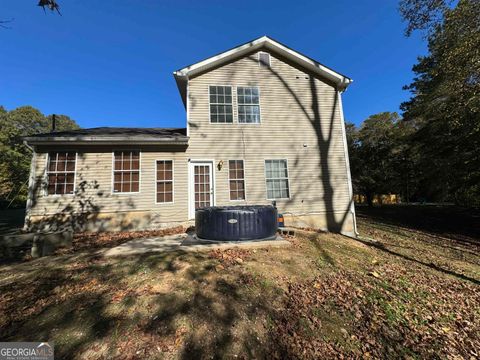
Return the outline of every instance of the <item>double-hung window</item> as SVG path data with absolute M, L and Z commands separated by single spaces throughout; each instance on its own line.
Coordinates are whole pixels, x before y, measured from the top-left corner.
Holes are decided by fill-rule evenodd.
M 238 123 L 260 123 L 260 114 L 259 93 L 259 89 L 256 87 L 237 87 L 238 116 Z
M 74 192 L 75 177 L 76 157 L 76 152 L 50 152 L 48 155 L 47 178 L 47 195 L 54 195 L 73 194 Z
M 287 160 L 283 159 L 278 160 L 265 160 L 265 171 L 266 181 L 267 195 L 267 199 L 276 199 L 289 198 L 289 185 L 287 164 Z
M 210 118 L 210 123 L 233 123 L 232 90 L 231 86 L 209 86 Z
M 173 202 L 173 160 L 156 160 L 156 203 L 169 203 Z
M 113 190 L 116 193 L 120 193 L 139 192 L 140 172 L 140 151 L 114 151 Z
M 229 180 L 230 196 L 230 200 L 245 200 L 245 191 L 244 168 L 244 164 L 243 160 L 229 160 Z

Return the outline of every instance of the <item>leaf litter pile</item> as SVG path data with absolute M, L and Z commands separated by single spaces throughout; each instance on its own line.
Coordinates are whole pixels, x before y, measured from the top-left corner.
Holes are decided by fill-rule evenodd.
M 190 253 L 180 252 L 160 253 L 116 259 L 102 257 L 97 250 L 143 236 L 152 236 L 151 232 L 92 234 L 77 234 L 73 251 L 0 268 L 0 341 L 29 341 L 34 336 L 55 342 L 57 356 L 94 359 L 109 358 L 279 358 L 317 359 L 322 358 L 410 358 L 476 359 L 480 357 L 480 269 L 476 249 L 443 240 L 437 247 L 434 235 L 390 228 L 369 219 L 360 221 L 360 231 L 378 238 L 377 242 L 359 241 L 332 234 L 297 230 L 295 237 L 289 237 L 290 247 L 247 249 L 237 248 Z M 157 236 L 185 232 L 182 227 L 159 232 Z

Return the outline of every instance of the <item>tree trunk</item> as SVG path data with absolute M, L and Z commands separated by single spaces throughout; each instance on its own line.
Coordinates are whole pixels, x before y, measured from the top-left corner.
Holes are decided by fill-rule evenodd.
M 373 193 L 368 192 L 368 193 L 365 194 L 368 206 L 371 207 L 373 207 Z

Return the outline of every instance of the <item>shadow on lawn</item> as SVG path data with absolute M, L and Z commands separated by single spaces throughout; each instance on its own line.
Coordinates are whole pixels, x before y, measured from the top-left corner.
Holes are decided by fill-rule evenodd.
M 388 249 L 383 243 L 364 240 L 358 238 L 353 240 L 355 240 L 369 246 L 373 247 L 389 254 L 400 257 L 406 260 L 411 261 L 416 263 L 430 268 L 441 272 L 446 274 L 454 276 L 460 279 L 469 281 L 474 283 L 480 286 L 480 281 L 476 279 L 454 271 L 443 268 L 442 267 L 431 262 L 428 263 L 404 254 Z
M 214 264 L 207 254 L 197 253 L 177 252 L 140 256 L 111 263 L 98 256 L 68 256 L 43 258 L 43 264 L 33 262 L 19 266 L 31 265 L 28 271 L 21 272 L 20 278 L 0 285 L 0 305 L 5 316 L 0 323 L 1 341 L 56 341 L 55 353 L 60 358 L 78 357 L 80 352 L 100 343 L 106 346 L 109 356 L 118 356 L 121 348 L 121 356 L 136 355 L 139 350 L 143 356 L 159 356 L 158 346 L 175 337 L 178 329 L 178 320 L 185 316 L 192 322 L 191 327 L 185 334 L 180 352 L 181 358 L 223 357 L 228 355 L 229 348 L 234 342 L 233 332 L 236 322 L 240 320 L 240 307 L 248 307 L 248 312 L 254 317 L 260 312 L 269 310 L 271 305 L 262 297 L 255 297 L 247 292 L 242 292 L 242 283 L 238 277 L 211 278 Z M 173 275 L 180 271 L 177 264 L 179 260 L 193 265 L 182 274 L 185 288 L 153 292 L 138 293 L 139 289 L 135 285 L 129 284 L 127 278 L 132 275 L 141 276 L 145 272 L 160 280 L 152 284 L 162 284 L 162 277 L 168 274 Z M 259 348 L 256 337 L 243 337 L 244 348 L 250 349 Z M 112 311 L 112 306 L 122 306 L 122 311 Z M 148 310 L 140 301 L 148 301 Z M 121 301 L 115 299 L 116 294 L 121 294 Z M 147 311 L 147 316 L 139 311 Z M 130 344 L 125 350 L 127 340 Z
M 358 218 L 364 218 L 385 224 L 392 225 L 399 227 L 418 230 L 445 236 L 459 243 L 468 244 L 480 245 L 480 211 L 473 209 L 463 208 L 455 206 L 428 206 L 414 205 L 410 206 L 406 205 L 386 205 L 379 207 L 370 207 L 358 206 L 356 210 Z

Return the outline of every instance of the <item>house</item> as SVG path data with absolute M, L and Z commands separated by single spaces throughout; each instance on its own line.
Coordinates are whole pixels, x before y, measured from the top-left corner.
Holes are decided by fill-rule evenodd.
M 173 72 L 186 112 L 186 128 L 98 128 L 40 134 L 26 138 L 26 142 L 33 150 L 26 223 L 29 228 L 54 228 L 62 224 L 97 230 L 146 229 L 187 223 L 193 219 L 197 208 L 214 205 L 270 204 L 275 201 L 280 213 L 284 213 L 286 225 L 326 229 L 352 235 L 356 233 L 354 210 L 341 95 L 353 80 L 268 37 L 264 36 Z

